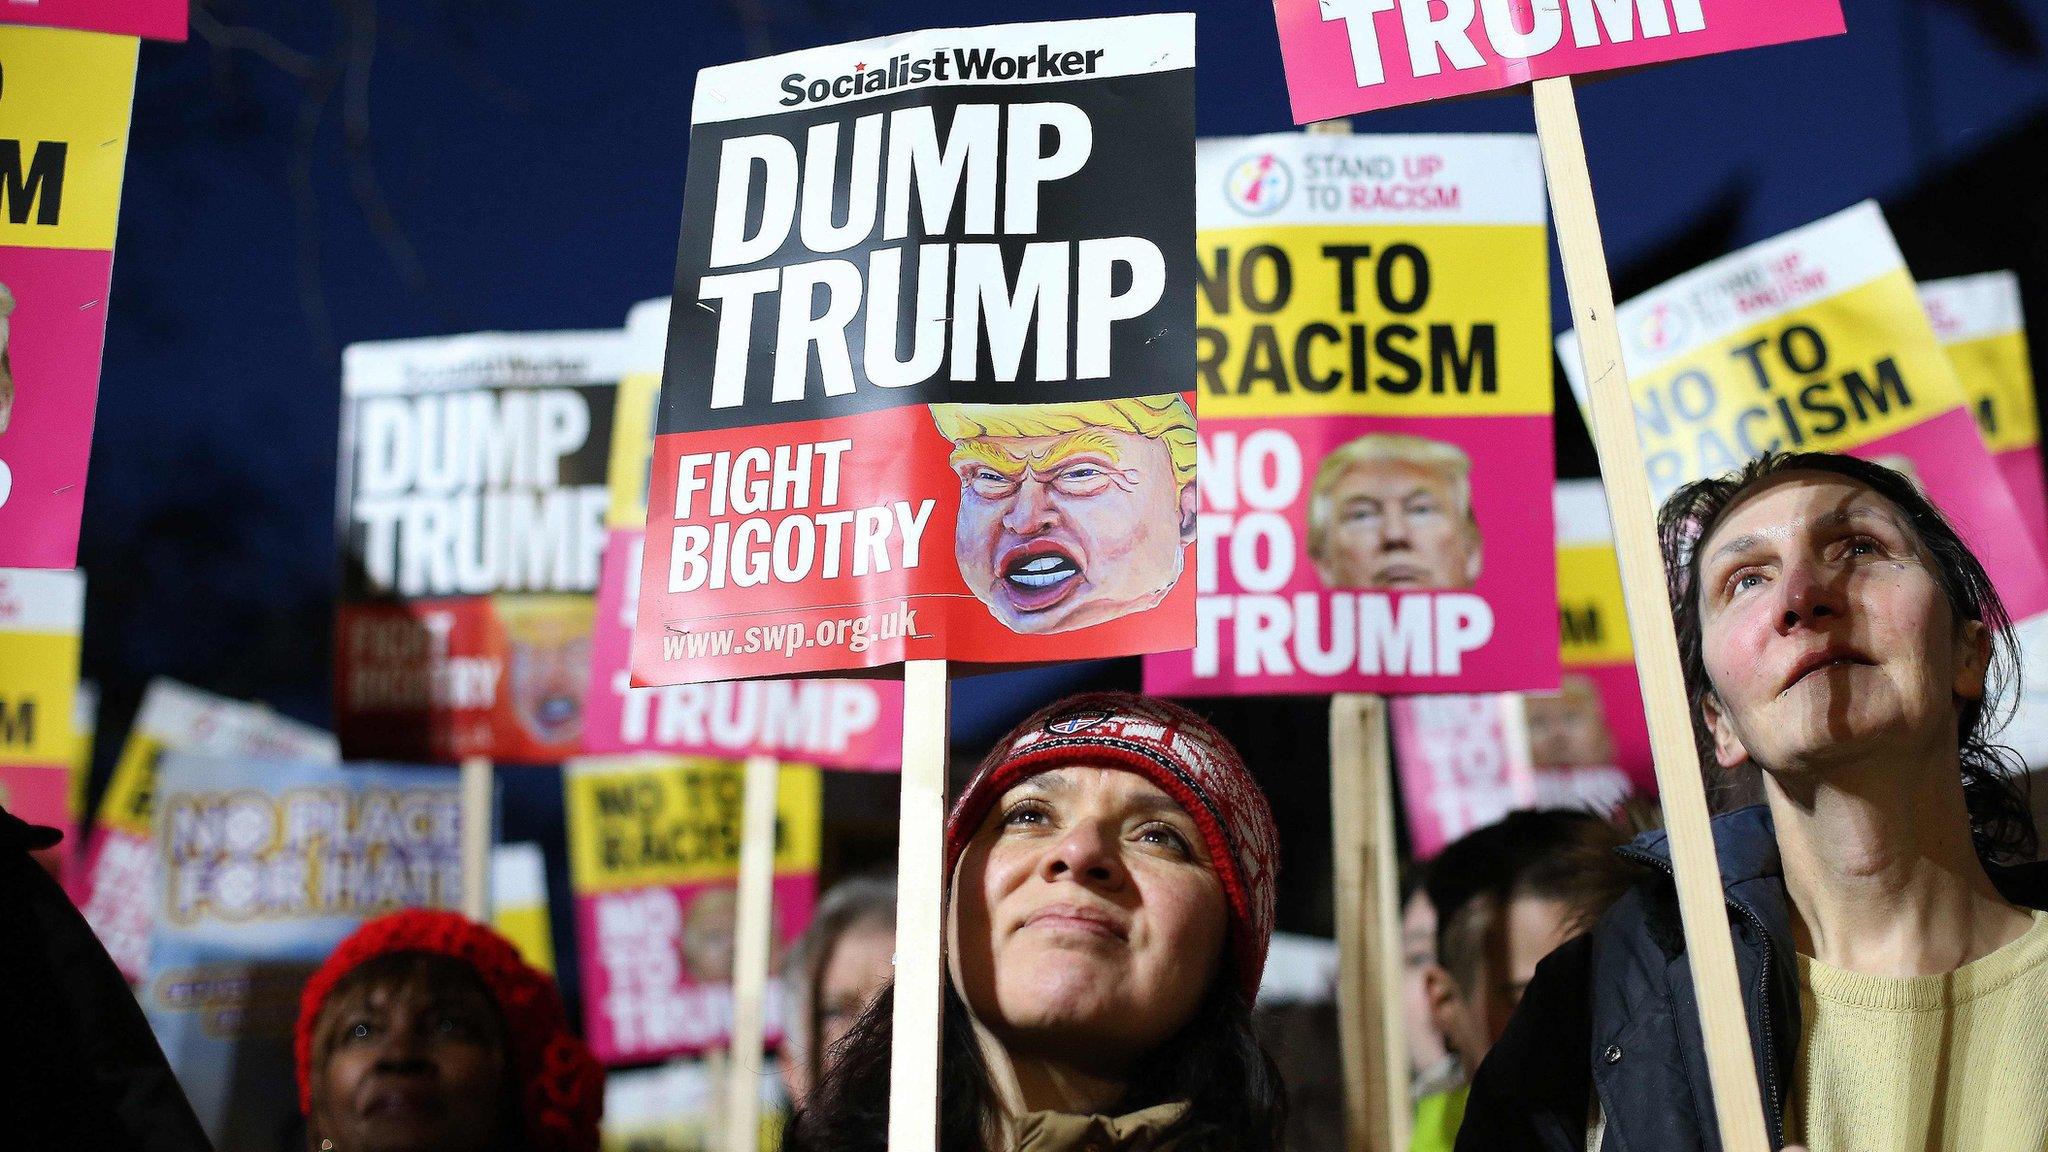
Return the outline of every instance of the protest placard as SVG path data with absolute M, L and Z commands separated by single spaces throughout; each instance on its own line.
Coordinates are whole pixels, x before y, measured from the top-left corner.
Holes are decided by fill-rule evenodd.
M 606 550 L 599 583 L 586 704 L 584 751 L 599 755 L 649 752 L 726 757 L 766 754 L 839 769 L 893 768 L 900 762 L 902 683 L 878 679 L 794 680 L 631 687 L 629 670 L 634 622 L 637 610 L 661 355 L 668 329 L 669 302 L 664 299 L 640 303 L 629 315 L 626 330 L 632 368 L 622 376 L 612 440 Z
M 80 740 L 76 729 L 81 637 L 85 587 L 82 572 L 62 570 L 0 569 L 0 807 L 31 823 L 60 828 L 71 841 L 78 827 L 68 797 Z
M 636 685 L 802 674 L 937 658 L 997 664 L 1185 648 L 1192 640 L 1192 580 L 1182 579 L 1194 533 L 1194 418 L 1186 391 L 1193 335 L 1193 19 L 1184 14 L 919 32 L 706 69 L 699 75 L 632 664 Z
M 181 42 L 187 38 L 187 0 L 19 0 L 15 0 L 0 11 L 0 23 L 37 25 Z
M 185 1093 L 217 1148 L 276 1148 L 298 1119 L 292 1044 L 301 988 L 310 972 L 362 921 L 407 907 L 453 908 L 461 899 L 460 806 L 455 771 L 172 753 L 165 755 L 158 776 L 151 942 L 149 967 L 140 1001 Z
M 564 786 L 586 1034 L 599 1058 L 610 1064 L 642 1062 L 725 1046 L 731 1025 L 743 772 L 739 762 L 703 758 L 637 756 L 578 759 L 565 767 Z M 772 934 L 774 952 L 800 935 L 815 901 L 822 799 L 819 771 L 808 766 L 783 766 L 776 795 Z M 780 982 L 770 979 L 766 1033 L 772 1045 L 782 1032 Z
M 555 964 L 544 854 L 537 842 L 494 845 L 491 852 L 492 881 L 490 887 L 492 926 L 514 944 L 524 960 L 535 968 L 553 975 Z
M 1704 265 L 1625 304 L 1618 311 L 1649 486 L 1659 502 L 1684 482 L 1731 471 L 1757 455 L 1774 451 L 1844 451 L 1903 470 L 1942 508 L 1987 570 L 2013 619 L 2024 627 L 2048 610 L 2048 571 L 2007 485 L 1987 451 L 1955 372 L 1927 320 L 1906 266 L 1877 206 L 1867 202 Z M 1558 341 L 1573 390 L 1585 397 L 1574 333 L 1567 332 Z
M 2005 480 L 2040 553 L 2048 560 L 2048 481 L 2044 481 L 2038 410 L 2017 276 L 2009 271 L 1923 282 L 1918 286 L 1922 305 L 1957 374 L 1992 458 Z
M 1303 123 L 1427 100 L 1513 87 L 1539 79 L 1619 69 L 1840 33 L 1846 30 L 1838 0 L 1601 0 L 1547 0 L 1535 3 L 1487 0 L 1273 0 L 1294 121 Z
M 720 1146 L 714 1137 L 719 1108 L 719 1074 L 706 1062 L 679 1060 L 653 1068 L 611 1071 L 606 1076 L 601 1141 L 602 1152 L 708 1152 Z M 783 1091 L 779 1078 L 765 1075 L 749 1081 L 757 1094 L 762 1118 L 759 1131 L 760 1152 L 773 1152 L 781 1146 Z
M 71 569 L 75 563 L 107 312 L 112 257 L 128 140 L 138 48 L 136 39 L 62 29 L 0 26 L 0 267 L 0 567 Z M 8 4 L 5 20 L 36 9 Z
M 1146 691 L 1175 694 L 1486 691 L 1555 688 L 1558 674 L 1550 484 L 1553 468 L 1547 253 L 1542 175 L 1532 136 L 1348 136 L 1288 134 L 1201 141 L 1198 146 L 1198 282 L 1195 351 L 1202 412 L 1195 649 L 1146 657 Z
M 1412 850 L 1416 859 L 1431 859 L 1448 844 L 1474 830 L 1495 823 L 1512 810 L 1537 806 L 1537 796 L 1519 698 L 1511 694 L 1459 694 L 1395 699 L 1390 704 L 1395 760 Z
M 349 755 L 434 761 L 483 756 L 518 763 L 553 763 L 581 751 L 594 603 L 605 540 L 606 477 L 617 384 L 624 367 L 622 334 L 599 331 L 477 335 L 352 345 L 345 351 L 340 534 L 345 564 L 336 643 L 338 728 Z
M 174 751 L 213 756 L 240 756 L 316 762 L 336 761 L 340 754 L 334 736 L 254 704 L 221 697 L 160 677 L 149 684 L 99 806 L 80 874 L 70 888 L 85 918 L 127 979 L 142 980 L 148 960 L 152 894 L 157 884 L 153 846 L 155 802 L 160 758 Z
M 1593 768 L 1585 782 L 1594 796 L 1613 792 L 1609 771 L 1618 770 L 1630 792 L 1655 794 L 1655 775 L 1620 574 L 1604 492 L 1596 479 L 1559 481 L 1554 494 L 1557 530 L 1559 617 L 1563 671 L 1559 692 L 1524 696 L 1531 762 L 1536 768 L 1564 772 Z

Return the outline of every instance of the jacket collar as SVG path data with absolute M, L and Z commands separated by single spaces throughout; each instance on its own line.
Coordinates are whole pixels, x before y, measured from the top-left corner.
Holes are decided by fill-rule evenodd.
M 1783 930 L 1782 895 L 1775 901 L 1761 896 L 1755 881 L 1779 881 L 1775 887 L 1782 891 L 1782 865 L 1775 838 L 1774 824 L 1768 806 L 1759 804 L 1716 817 L 1711 824 L 1724 894 L 1729 903 L 1759 916 L 1773 930 Z M 2037 910 L 2048 910 L 2048 860 L 2009 866 L 1987 865 L 1987 872 L 2003 896 L 2014 904 Z M 1621 850 L 1622 854 L 1671 874 L 1674 868 L 1667 830 L 1659 829 L 1642 834 Z

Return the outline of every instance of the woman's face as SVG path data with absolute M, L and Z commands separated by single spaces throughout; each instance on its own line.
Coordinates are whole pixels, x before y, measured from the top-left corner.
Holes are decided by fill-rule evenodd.
M 855 922 L 837 939 L 819 974 L 815 1011 L 817 1023 L 817 1052 L 821 1064 L 853 1027 L 865 1009 L 893 979 L 894 931 L 893 921 L 872 918 Z
M 1043 773 L 1015 785 L 1001 797 L 962 856 L 955 884 L 953 979 L 974 1012 L 1012 1053 L 1090 1065 L 1114 1075 L 1170 1037 L 1192 1018 L 1219 967 L 1229 922 L 1222 887 L 1195 822 L 1168 794 L 1138 775 L 1116 770 L 1074 766 Z
M 1768 483 L 1741 501 L 1701 545 L 1699 596 L 1706 670 L 1714 690 L 1703 709 L 1721 767 L 1732 768 L 1751 760 L 1780 774 L 1867 760 L 1874 749 L 1954 753 L 1958 698 L 1977 699 L 1984 693 L 1989 647 L 1985 626 L 1970 620 L 1957 628 L 1930 556 L 1899 508 L 1853 479 L 1806 471 Z
M 366 994 L 330 999 L 315 1034 L 325 1038 L 324 1059 L 315 1065 L 311 1121 L 313 1137 L 331 1140 L 337 1152 L 463 1152 L 496 1147 L 509 1114 L 508 1068 L 503 1027 L 487 994 L 473 977 L 436 979 L 420 974 L 402 981 L 371 985 Z

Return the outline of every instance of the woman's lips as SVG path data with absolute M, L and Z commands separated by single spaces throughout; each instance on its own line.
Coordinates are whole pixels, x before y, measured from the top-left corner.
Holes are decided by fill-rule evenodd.
M 365 1116 L 380 1116 L 418 1118 L 438 1115 L 444 1111 L 444 1102 L 438 1090 L 423 1084 L 385 1086 L 375 1089 L 364 1103 L 363 1112 Z
M 1081 568 L 1073 554 L 1056 543 L 1041 541 L 1017 546 L 1004 553 L 998 563 L 1000 585 L 1011 603 L 1021 611 L 1032 612 L 1045 610 L 1067 598 L 1080 586 Z
M 1860 653 L 1846 647 L 1832 646 L 1801 657 L 1795 662 L 1781 691 L 1788 691 L 1815 673 L 1839 666 L 1872 666 L 1875 662 Z
M 1117 918 L 1095 909 L 1063 904 L 1049 906 L 1038 910 L 1026 918 L 1022 927 L 1035 927 L 1118 940 L 1127 940 L 1129 931 Z

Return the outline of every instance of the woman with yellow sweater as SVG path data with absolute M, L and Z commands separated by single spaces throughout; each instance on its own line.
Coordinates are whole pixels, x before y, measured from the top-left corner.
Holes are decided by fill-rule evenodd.
M 2035 827 L 1995 737 L 2001 690 L 2017 679 L 2009 620 L 1980 563 L 1909 479 L 1846 455 L 1766 456 L 1726 479 L 1698 482 L 1675 493 L 1660 517 L 1672 602 L 1701 760 L 1713 791 L 1760 801 L 1717 817 L 1714 832 L 1771 1142 L 1825 1152 L 2039 1152 L 2048 1147 L 2048 916 L 2048 875 L 2034 865 Z M 1622 851 L 1645 866 L 1645 879 L 1587 934 L 1544 961 L 1506 1033 L 1479 1070 L 1457 1147 L 1488 1152 L 1683 1152 L 1719 1149 L 1694 1000 L 1663 836 L 1653 833 Z

